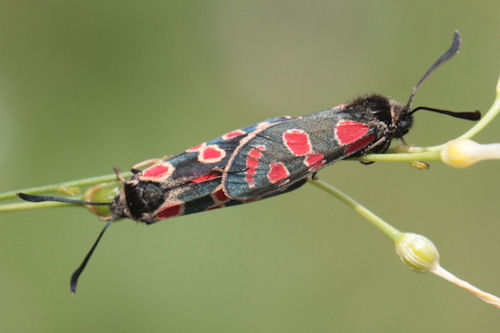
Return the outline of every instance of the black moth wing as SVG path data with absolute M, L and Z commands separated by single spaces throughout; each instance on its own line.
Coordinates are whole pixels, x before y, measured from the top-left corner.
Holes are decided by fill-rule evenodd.
M 387 126 L 367 112 L 352 114 L 347 106 L 340 106 L 335 108 L 276 124 L 268 128 L 249 134 L 235 151 L 223 175 L 222 183 L 224 191 L 230 198 L 238 200 L 249 200 L 258 199 L 279 193 L 312 173 L 317 171 L 327 165 L 355 154 L 362 154 L 378 145 Z
M 121 215 L 140 221 L 152 223 L 160 219 L 193 213 L 241 203 L 229 199 L 222 193 L 221 184 L 223 172 L 241 141 L 259 128 L 264 128 L 276 123 L 290 119 L 290 117 L 283 116 L 269 119 L 257 124 L 234 130 L 219 137 L 190 148 L 179 154 L 170 156 L 156 162 L 144 169 L 137 172 L 125 182 L 123 192 L 116 202 Z

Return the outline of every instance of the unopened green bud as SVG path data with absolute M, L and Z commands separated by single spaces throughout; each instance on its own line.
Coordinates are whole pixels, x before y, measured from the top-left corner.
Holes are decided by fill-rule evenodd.
M 113 182 L 107 183 L 102 183 L 94 186 L 88 189 L 85 193 L 83 198 L 85 201 L 96 202 L 112 202 L 115 196 L 119 194 L 121 186 L 121 182 L 117 181 Z M 85 205 L 91 212 L 100 217 L 109 217 L 112 215 L 109 206 L 105 206 Z
M 435 266 L 439 264 L 439 253 L 436 247 L 429 239 L 421 235 L 410 233 L 405 233 L 396 243 L 396 251 L 400 258 L 407 266 L 416 271 L 421 272 L 430 272 Z

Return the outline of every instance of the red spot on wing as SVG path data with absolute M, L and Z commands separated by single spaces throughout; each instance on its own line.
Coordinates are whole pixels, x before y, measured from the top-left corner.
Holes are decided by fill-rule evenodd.
M 168 178 L 174 171 L 174 166 L 167 162 L 162 162 L 162 163 L 154 165 L 146 169 L 142 172 L 141 179 L 142 177 L 149 178 Z
M 280 163 L 271 163 L 269 166 L 269 171 L 267 175 L 268 180 L 273 184 L 277 182 L 290 176 L 290 174 L 286 167 L 283 163 L 279 162 Z
M 168 172 L 169 171 L 169 167 L 168 166 L 160 165 L 156 165 L 144 170 L 142 175 L 146 177 L 159 177 Z
M 249 168 L 246 170 L 246 174 L 249 176 L 252 176 L 256 174 L 256 168 Z
M 258 168 L 259 164 L 259 158 L 261 158 L 262 154 L 261 150 L 265 150 L 265 146 L 259 145 L 259 146 L 255 148 L 251 148 L 248 153 L 248 157 L 246 159 L 246 168 L 247 168 L 245 172 L 246 174 L 245 180 L 248 184 L 250 188 L 254 187 L 255 185 L 255 180 L 253 176 L 256 174 L 256 169 Z
M 205 159 L 218 159 L 222 156 L 222 152 L 215 148 L 209 147 L 202 151 L 203 157 Z
M 332 108 L 335 109 L 343 108 L 349 104 L 350 103 L 345 103 L 343 104 L 338 105 L 334 107 Z
M 246 165 L 249 169 L 253 168 L 257 168 L 259 164 L 259 162 L 256 158 L 248 157 L 246 159 Z
M 197 183 L 199 183 L 207 181 L 218 178 L 220 178 L 220 174 L 221 173 L 212 171 L 192 180 L 192 182 Z
M 204 143 L 202 144 L 200 144 L 190 148 L 185 151 L 189 152 L 194 152 L 199 150 L 206 144 Z
M 223 140 L 227 140 L 236 137 L 246 134 L 247 133 L 242 130 L 238 129 L 239 130 L 235 130 L 224 135 L 222 137 Z
M 309 135 L 304 131 L 299 129 L 292 129 L 283 133 L 282 137 L 283 143 L 293 155 L 298 156 L 304 156 L 312 152 L 311 144 L 309 139 Z
M 350 144 L 359 140 L 369 131 L 369 127 L 365 124 L 353 121 L 339 121 L 335 128 L 335 133 L 338 140 L 341 145 L 346 145 Z
M 249 156 L 255 159 L 259 159 L 262 155 L 261 151 L 258 149 L 253 148 L 249 150 L 248 156 Z
M 226 156 L 226 152 L 222 149 L 221 149 L 216 145 L 210 145 L 203 147 L 199 152 L 198 157 L 198 161 L 202 163 L 215 163 L 219 162 Z
M 304 164 L 312 169 L 316 169 L 318 168 L 326 162 L 322 159 L 325 157 L 321 154 L 319 153 L 315 153 L 307 156 L 304 161 Z
M 346 150 L 346 154 L 350 154 L 358 151 L 365 147 L 375 139 L 376 138 L 372 135 L 370 135 L 354 143 L 347 146 Z
M 216 203 L 223 203 L 229 201 L 229 199 L 226 195 L 222 189 L 222 187 L 220 187 L 220 188 L 212 193 L 212 197 Z
M 172 217 L 182 215 L 184 208 L 182 204 L 173 204 L 175 205 L 171 205 L 164 208 L 158 213 L 157 218 L 159 219 L 163 219 Z
M 207 210 L 212 210 L 224 207 L 224 206 L 222 203 L 221 205 L 217 205 L 213 206 L 207 208 Z
M 245 178 L 245 180 L 248 184 L 250 188 L 253 188 L 255 185 L 255 180 L 253 176 L 251 175 L 247 175 Z

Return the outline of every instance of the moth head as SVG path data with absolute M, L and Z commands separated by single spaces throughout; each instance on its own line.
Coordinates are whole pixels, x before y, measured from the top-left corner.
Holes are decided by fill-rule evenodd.
M 404 105 L 394 100 L 389 100 L 390 108 L 391 120 L 391 124 L 390 126 L 393 132 L 393 136 L 396 138 L 400 138 L 407 134 L 413 124 L 413 116 L 411 112 L 407 112 Z

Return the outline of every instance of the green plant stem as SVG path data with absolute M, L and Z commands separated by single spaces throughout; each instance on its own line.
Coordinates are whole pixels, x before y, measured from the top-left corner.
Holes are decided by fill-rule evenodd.
M 24 202 L 22 203 L 16 203 L 10 204 L 0 205 L 0 212 L 10 212 L 15 211 L 28 210 L 44 208 L 48 208 L 66 206 L 80 206 L 73 204 L 69 203 L 55 202 L 46 202 L 34 203 Z
M 428 147 L 409 147 L 409 153 L 393 153 L 395 149 L 390 149 L 388 154 L 368 154 L 361 157 L 351 158 L 348 160 L 360 160 L 366 162 L 401 162 L 424 161 L 440 161 L 440 151 L 443 145 Z M 94 185 L 115 180 L 118 178 L 114 173 L 109 175 L 94 177 L 72 181 L 45 186 L 28 188 L 9 192 L 0 193 L 0 200 L 4 200 L 16 198 L 16 193 L 21 192 L 29 194 L 37 194 L 55 192 L 62 188 L 77 188 Z M 500 79 L 497 85 L 497 92 L 495 101 L 488 111 L 481 120 L 465 133 L 456 139 L 470 139 L 486 127 L 500 112 Z M 7 211 L 30 209 L 34 209 L 38 207 L 51 207 L 69 205 L 61 203 L 56 204 L 52 203 L 46 203 L 46 205 L 34 204 L 18 204 L 4 205 L 0 206 L 0 212 Z M 338 190 L 332 188 L 334 195 L 346 203 L 350 202 L 356 202 L 341 192 L 335 192 Z M 132 172 L 126 172 L 121 175 L 126 178 L 131 176 Z M 311 180 L 310 182 L 320 187 L 319 183 L 315 183 Z M 328 191 L 324 186 L 324 191 Z M 360 207 L 365 208 L 356 203 Z M 327 186 L 327 184 L 322 185 Z
M 401 162 L 424 161 L 441 161 L 440 151 L 429 151 L 427 152 L 408 153 L 386 154 L 368 154 L 361 157 L 353 158 L 351 160 L 358 160 L 366 162 Z
M 16 193 L 22 192 L 28 194 L 39 194 L 44 193 L 57 192 L 58 188 L 63 187 L 84 187 L 98 184 L 116 180 L 118 179 L 116 174 L 110 174 L 108 175 L 100 176 L 82 179 L 66 182 L 44 186 L 28 188 L 8 192 L 0 193 L 0 200 L 5 200 L 15 198 L 17 197 Z M 131 171 L 122 173 L 123 177 L 127 178 L 132 175 Z
M 393 242 L 397 242 L 404 234 L 398 230 L 381 218 L 362 205 L 346 194 L 332 186 L 320 180 L 308 179 L 309 183 L 314 185 L 338 199 L 350 207 L 367 220 L 376 227 L 387 235 Z

